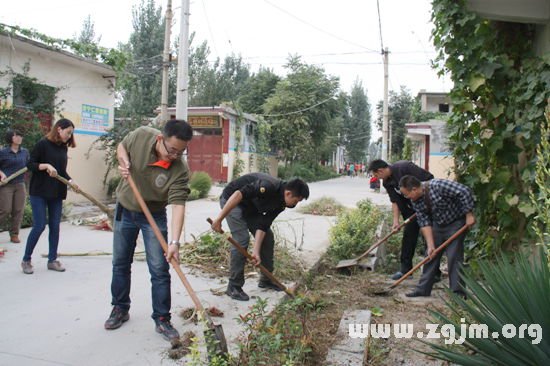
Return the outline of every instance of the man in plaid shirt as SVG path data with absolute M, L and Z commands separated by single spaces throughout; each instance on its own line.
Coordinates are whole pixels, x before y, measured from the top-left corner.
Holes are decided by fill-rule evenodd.
M 450 180 L 434 179 L 424 183 L 412 176 L 403 176 L 399 183 L 401 192 L 412 201 L 413 208 L 417 214 L 417 221 L 423 235 L 426 240 L 428 249 L 428 255 L 432 256 L 434 250 L 466 224 L 470 227 L 475 224 L 475 218 L 473 214 L 474 202 L 473 194 L 467 186 Z M 462 234 L 446 247 L 448 262 L 449 281 L 451 290 L 459 295 L 464 296 L 463 285 L 459 275 L 464 255 L 463 245 L 465 234 Z M 413 292 L 405 295 L 409 297 L 430 296 L 436 272 L 439 267 L 442 253 L 440 253 L 424 266 L 423 273 L 417 286 Z

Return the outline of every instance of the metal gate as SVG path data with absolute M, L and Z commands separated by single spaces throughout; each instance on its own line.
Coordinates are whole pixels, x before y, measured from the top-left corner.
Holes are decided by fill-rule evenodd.
M 207 172 L 213 181 L 226 181 L 226 177 L 223 177 L 222 162 L 222 135 L 194 135 L 188 146 L 188 157 L 187 159 L 191 172 L 202 171 Z

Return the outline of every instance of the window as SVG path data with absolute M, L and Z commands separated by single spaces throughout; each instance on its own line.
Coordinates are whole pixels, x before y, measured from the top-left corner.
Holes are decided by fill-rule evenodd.
M 441 104 L 439 104 L 439 112 L 444 113 L 449 113 L 449 104 L 443 103 Z
M 13 79 L 13 103 L 16 108 L 24 110 L 36 115 L 45 131 L 49 131 L 52 125 L 53 116 L 55 111 L 55 100 L 56 88 L 46 85 L 37 83 L 32 79 L 23 75 L 16 75 Z

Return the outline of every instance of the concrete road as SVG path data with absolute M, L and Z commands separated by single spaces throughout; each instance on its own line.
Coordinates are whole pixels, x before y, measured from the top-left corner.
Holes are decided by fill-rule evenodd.
M 0 307 L 0 365 L 12 366 L 17 365 L 43 366 L 56 365 L 168 365 L 181 364 L 166 357 L 169 344 L 155 333 L 151 313 L 150 281 L 145 262 L 135 261 L 133 265 L 130 320 L 117 330 L 107 332 L 102 326 L 110 312 L 111 256 L 59 257 L 68 270 L 64 274 L 46 270 L 47 259 L 40 256 L 47 253 L 47 231 L 43 233 L 33 255 L 34 275 L 26 275 L 21 272 L 20 264 L 29 230 L 24 228 L 21 233 L 22 244 L 11 244 L 6 232 L 0 233 L 0 246 L 8 250 L 0 261 L 0 280 L 1 286 Z M 276 220 L 276 229 L 292 243 L 296 243 L 299 254 L 309 266 L 315 263 L 328 246 L 328 231 L 335 218 L 299 214 L 294 210 L 287 210 Z M 234 301 L 225 296 L 217 296 L 210 291 L 225 290 L 226 278 L 212 278 L 208 275 L 183 269 L 205 307 L 216 306 L 226 314 L 224 318 L 212 318 L 222 325 L 231 350 L 236 353 L 238 337 L 241 330 L 235 318 L 247 312 L 254 300 L 247 302 Z M 327 195 L 348 206 L 354 206 L 357 201 L 367 197 L 378 204 L 389 206 L 387 195 L 371 192 L 366 179 L 345 177 L 311 184 L 310 201 Z M 70 253 L 97 251 L 111 252 L 112 233 L 93 230 L 85 226 L 74 226 L 65 221 L 62 225 L 59 252 Z M 188 202 L 185 236 L 188 241 L 191 234 L 199 234 L 209 229 L 206 218 L 215 216 L 219 210 L 218 201 L 204 199 Z M 191 329 L 198 335 L 202 335 L 202 327 L 185 323 L 177 314 L 192 303 L 175 272 L 172 278 L 172 303 L 173 325 L 182 333 Z M 257 288 L 257 281 L 252 279 L 245 284 L 244 289 L 251 297 L 268 298 L 271 307 L 281 298 L 282 294 Z M 221 193 L 221 187 L 214 187 L 210 194 L 215 195 Z

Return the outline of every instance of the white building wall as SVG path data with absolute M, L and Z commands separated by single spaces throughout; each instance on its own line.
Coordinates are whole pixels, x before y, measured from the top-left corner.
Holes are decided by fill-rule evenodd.
M 115 99 L 112 90 L 114 79 L 110 70 L 64 54 L 38 47 L 28 43 L 0 36 L 0 70 L 4 70 L 9 66 L 15 73 L 23 73 L 23 68 L 26 62 L 30 63 L 29 77 L 36 78 L 40 83 L 61 89 L 56 96 L 56 103 L 63 101 L 60 113 L 54 116 L 53 123 L 63 116 L 73 121 L 77 130 L 74 137 L 78 146 L 74 149 L 69 149 L 69 157 L 68 172 L 75 181 L 86 192 L 99 199 L 105 198 L 105 190 L 102 183 L 103 176 L 106 170 L 103 152 L 93 149 L 87 157 L 88 151 L 98 135 L 88 131 L 78 130 L 82 128 L 82 104 L 105 108 L 108 112 L 107 122 L 109 127 L 113 126 L 114 105 Z M 84 197 L 71 192 L 68 197 L 69 202 L 86 201 Z M 0 86 L 6 86 L 9 82 L 3 78 L 0 82 Z

